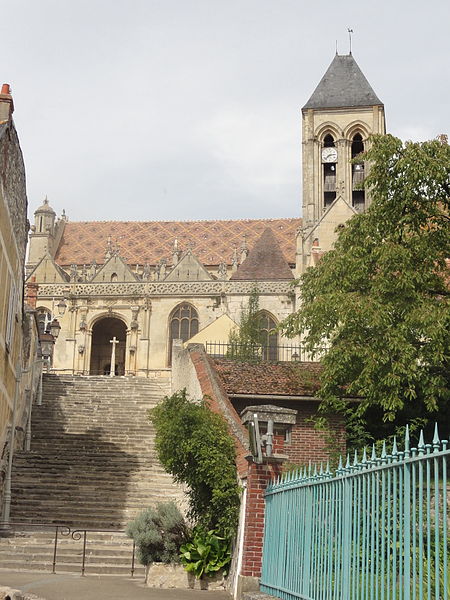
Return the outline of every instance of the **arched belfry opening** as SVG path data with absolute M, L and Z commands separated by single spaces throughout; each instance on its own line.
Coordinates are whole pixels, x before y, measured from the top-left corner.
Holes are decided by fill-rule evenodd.
M 110 317 L 105 317 L 96 322 L 92 329 L 90 369 L 89 371 L 91 375 L 110 375 L 112 368 L 113 344 L 115 347 L 114 367 L 114 375 L 125 375 L 125 369 L 126 334 L 127 330 L 125 323 L 118 318 Z
M 329 208 L 336 198 L 336 178 L 337 156 L 337 151 L 334 138 L 331 134 L 327 134 L 324 138 L 321 156 L 323 173 L 323 208 Z
M 352 163 L 352 205 L 359 213 L 365 210 L 365 192 L 362 186 L 364 179 L 364 162 L 361 158 L 361 161 Z M 364 145 L 362 137 L 360 133 L 356 133 L 353 137 L 351 145 L 351 158 L 353 162 L 360 154 L 364 152 Z

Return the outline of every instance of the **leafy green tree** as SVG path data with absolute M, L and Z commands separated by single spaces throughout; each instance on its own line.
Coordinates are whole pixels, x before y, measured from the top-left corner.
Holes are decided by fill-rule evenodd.
M 322 361 L 323 369 L 320 393 L 323 408 L 346 411 L 360 427 L 360 435 L 368 428 L 383 436 L 389 433 L 389 422 L 397 424 L 410 419 L 433 419 L 441 417 L 448 428 L 450 371 L 449 356 L 450 334 L 449 284 L 450 230 L 449 208 L 450 188 L 450 149 L 447 143 L 437 140 L 420 143 L 403 143 L 394 136 L 375 136 L 363 159 L 370 162 L 370 170 L 365 185 L 373 202 L 367 211 L 350 219 L 341 231 L 333 250 L 327 253 L 316 267 L 308 269 L 299 281 L 301 308 L 281 324 L 286 335 L 302 334 L 310 351 L 326 343 L 330 348 Z M 359 397 L 361 401 L 348 410 L 344 397 Z
M 247 304 L 242 306 L 242 310 L 238 328 L 233 329 L 229 335 L 227 357 L 245 360 L 258 359 L 261 355 L 261 346 L 262 342 L 261 329 L 259 310 L 259 294 L 258 290 L 255 286 L 251 292 Z
M 187 493 L 189 500 L 189 516 L 194 522 L 198 530 L 213 530 L 219 535 L 229 539 L 233 537 L 237 528 L 240 495 L 235 462 L 235 447 L 225 421 L 221 415 L 212 412 L 204 401 L 190 401 L 184 390 L 165 398 L 159 405 L 150 411 L 150 417 L 156 429 L 156 447 L 159 458 L 166 471 L 173 474 L 175 481 L 188 485 Z

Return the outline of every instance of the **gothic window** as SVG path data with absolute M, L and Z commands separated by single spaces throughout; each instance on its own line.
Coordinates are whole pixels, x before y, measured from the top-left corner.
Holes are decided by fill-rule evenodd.
M 111 276 L 111 282 L 116 282 L 118 281 L 118 277 L 117 273 L 112 273 Z
M 264 360 L 276 361 L 278 357 L 278 333 L 276 330 L 276 323 L 274 318 L 268 313 L 262 310 L 259 314 L 259 326 L 263 357 Z
M 336 169 L 337 155 L 334 138 L 331 134 L 327 134 L 324 138 L 322 152 L 323 178 L 323 205 L 325 209 L 332 204 L 336 197 Z
M 177 306 L 171 314 L 169 324 L 169 365 L 171 365 L 172 351 L 172 344 L 174 339 L 181 339 L 184 343 L 199 331 L 199 323 L 198 314 L 195 308 L 186 302 Z
M 361 187 L 364 180 L 364 163 L 362 160 L 361 162 L 352 164 L 352 205 L 358 212 L 362 212 L 365 207 L 365 191 Z M 354 159 L 364 151 L 364 145 L 361 134 L 358 133 L 353 136 L 351 147 L 351 158 Z
M 52 320 L 52 316 L 50 310 L 43 308 L 39 308 L 37 311 L 37 317 L 39 333 L 40 334 L 44 333 L 48 329 L 50 324 Z

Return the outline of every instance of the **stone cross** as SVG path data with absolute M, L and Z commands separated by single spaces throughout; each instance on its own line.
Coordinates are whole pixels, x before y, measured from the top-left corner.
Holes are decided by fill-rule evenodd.
M 118 341 L 114 335 L 113 340 L 109 340 L 112 345 L 111 360 L 110 373 L 110 377 L 114 377 L 115 375 L 115 368 L 116 348 L 116 344 L 120 343 L 119 342 L 119 339 Z

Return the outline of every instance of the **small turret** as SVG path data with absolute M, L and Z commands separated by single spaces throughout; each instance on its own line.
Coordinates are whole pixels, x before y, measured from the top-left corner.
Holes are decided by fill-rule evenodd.
M 46 196 L 43 203 L 34 213 L 35 221 L 35 225 L 34 234 L 47 234 L 54 235 L 54 230 L 56 214 L 54 210 L 50 206 Z
M 56 213 L 50 205 L 46 196 L 43 203 L 34 213 L 34 224 L 31 228 L 27 269 L 28 273 L 47 253 L 53 257 L 61 238 L 67 219 L 64 213 L 61 218 L 56 221 Z

